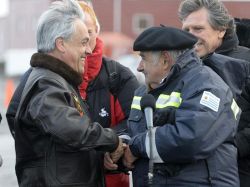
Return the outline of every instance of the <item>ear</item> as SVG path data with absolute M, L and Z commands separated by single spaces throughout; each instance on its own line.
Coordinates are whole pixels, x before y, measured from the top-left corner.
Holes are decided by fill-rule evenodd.
M 218 34 L 219 39 L 222 39 L 224 36 L 226 32 L 226 30 L 221 30 L 223 31 L 219 31 L 219 36 Z
M 164 69 L 168 69 L 170 65 L 171 67 L 173 63 L 173 61 L 171 57 L 167 51 L 162 51 L 163 63 Z
M 65 53 L 66 48 L 65 50 L 65 44 L 63 38 L 60 37 L 56 39 L 55 44 L 55 48 L 60 51 L 60 52 Z

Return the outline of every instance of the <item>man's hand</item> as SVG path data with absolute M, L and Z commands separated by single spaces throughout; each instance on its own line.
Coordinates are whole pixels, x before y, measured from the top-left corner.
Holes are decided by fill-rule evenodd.
M 126 148 L 126 143 L 125 145 L 119 137 L 119 144 L 117 148 L 114 152 L 110 153 L 110 158 L 112 159 L 113 163 L 116 163 L 124 153 L 124 149 Z
M 104 165 L 105 169 L 110 170 L 117 170 L 118 169 L 118 165 L 113 162 L 110 156 L 110 153 L 105 153 L 104 158 Z
M 134 163 L 138 158 L 133 155 L 129 147 L 130 146 L 127 146 L 124 153 L 123 162 L 124 166 L 125 166 L 129 169 L 133 169 L 134 167 Z

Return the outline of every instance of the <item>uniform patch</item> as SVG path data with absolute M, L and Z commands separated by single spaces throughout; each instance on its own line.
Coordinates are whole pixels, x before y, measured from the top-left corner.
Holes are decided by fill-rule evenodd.
M 83 117 L 84 113 L 79 100 L 77 96 L 72 92 L 71 94 L 73 98 L 73 100 L 75 107 L 79 113 L 80 115 L 81 117 L 82 115 Z
M 204 91 L 202 97 L 200 101 L 200 104 L 205 106 L 211 109 L 216 112 L 218 112 L 218 110 L 220 102 L 220 98 L 216 97 L 215 95 L 210 92 L 206 91 Z

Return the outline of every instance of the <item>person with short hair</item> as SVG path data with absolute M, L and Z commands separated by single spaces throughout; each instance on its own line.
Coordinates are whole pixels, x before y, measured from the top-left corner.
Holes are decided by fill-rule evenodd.
M 196 37 L 184 31 L 170 27 L 151 27 L 142 32 L 136 39 L 133 47 L 135 51 L 139 51 L 142 58 L 137 70 L 144 73 L 146 85 L 138 88 L 135 93 L 128 122 L 128 131 L 131 138 L 125 151 L 123 162 L 128 168 L 132 169 L 133 177 L 133 187 L 139 187 L 148 186 L 148 180 L 149 160 L 153 162 L 153 169 L 152 186 L 156 187 L 165 186 L 183 186 L 187 187 L 200 186 L 214 187 L 229 186 L 238 187 L 239 183 L 237 165 L 237 149 L 233 142 L 237 127 L 240 112 L 233 98 L 233 95 L 230 89 L 220 77 L 212 70 L 208 67 L 203 65 L 193 48 L 197 41 Z M 142 97 L 147 94 L 152 94 L 156 101 L 155 106 L 155 110 L 153 114 L 154 122 L 150 137 L 146 122 L 140 103 Z
M 103 47 L 104 45 L 102 41 L 98 36 L 100 31 L 100 25 L 93 9 L 90 4 L 83 1 L 77 1 L 81 8 L 84 16 L 85 17 L 84 22 L 87 27 L 89 35 L 89 45 L 92 52 L 91 54 L 87 54 L 84 64 L 84 72 L 81 74 L 83 81 L 78 87 L 81 98 L 88 106 L 89 114 L 92 121 L 99 122 L 102 127 L 107 128 L 112 128 L 118 135 L 126 129 L 126 123 L 129 113 L 134 91 L 139 85 L 138 81 L 132 72 L 126 67 L 113 60 L 103 56 Z M 96 164 L 102 168 L 104 164 L 106 169 L 105 172 L 105 183 L 107 187 L 129 187 L 129 177 L 126 168 L 123 167 L 120 160 L 110 166 L 103 162 L 106 160 L 111 160 L 109 153 L 105 153 L 105 160 L 101 159 L 104 153 L 102 151 L 97 153 L 100 154 L 100 159 L 96 159 Z M 20 83 L 15 91 L 7 110 L 6 116 L 11 134 L 15 137 L 14 122 L 17 110 L 24 87 L 29 76 L 32 71 L 31 67 L 21 78 Z M 99 171 L 100 174 L 103 175 L 103 171 Z M 104 99 L 97 99 L 99 98 L 106 98 Z
M 88 30 L 84 22 L 84 15 L 78 3 L 73 0 L 54 1 L 49 8 L 39 17 L 37 32 L 37 48 L 38 52 L 32 55 L 30 62 L 32 71 L 27 78 L 22 91 L 22 95 L 18 104 L 14 122 L 14 133 L 16 156 L 16 172 L 18 183 L 20 187 L 34 186 L 38 187 L 55 186 L 60 187 L 64 186 L 73 187 L 104 187 L 103 166 L 99 166 L 96 161 L 103 158 L 99 156 L 98 152 L 110 152 L 111 156 L 114 160 L 118 159 L 123 153 L 124 148 L 122 142 L 113 130 L 107 128 L 103 128 L 99 123 L 91 121 L 87 107 L 86 102 L 81 100 L 78 88 L 82 81 L 82 76 L 86 55 L 91 53 Z
M 241 187 L 248 187 L 250 182 L 250 114 L 250 75 L 250 49 L 239 45 L 239 42 L 236 33 L 234 20 L 222 2 L 218 0 L 185 0 L 180 3 L 178 14 L 180 20 L 182 23 L 182 28 L 196 36 L 198 39 L 195 49 L 198 54 L 203 60 L 204 64 L 212 68 L 216 73 L 222 77 L 224 81 L 228 84 L 232 91 L 235 99 L 242 111 L 238 131 L 236 135 L 236 143 L 238 150 L 238 162 Z

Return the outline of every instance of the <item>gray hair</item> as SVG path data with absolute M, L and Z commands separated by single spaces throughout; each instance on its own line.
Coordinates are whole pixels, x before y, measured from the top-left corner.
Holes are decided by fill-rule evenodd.
M 226 37 L 226 35 L 232 35 L 235 31 L 235 25 L 233 17 L 229 14 L 227 9 L 224 5 L 223 3 L 218 0 L 183 0 L 180 5 L 179 7 L 178 14 L 180 20 L 182 21 L 190 14 L 203 8 L 205 8 L 208 12 L 208 21 L 212 28 L 216 30 L 220 30 L 221 31 L 226 30 L 226 33 L 224 37 Z
M 161 55 L 161 51 L 152 51 L 152 54 L 153 64 L 157 64 L 159 61 Z
M 170 56 L 174 62 L 176 62 L 179 56 L 183 54 L 186 50 L 169 50 L 171 51 L 167 51 Z M 162 53 L 162 51 L 152 51 L 152 53 L 153 63 L 156 64 L 159 62 L 160 57 Z
M 175 50 L 167 51 L 168 53 L 171 57 L 174 62 L 176 62 L 178 60 L 179 56 L 180 56 L 189 49 L 185 49 L 187 50 Z
M 37 35 L 36 33 L 37 41 L 37 46 L 38 52 L 46 53 L 50 52 L 55 49 L 55 42 L 57 38 L 61 37 L 66 40 L 70 39 L 72 35 L 75 31 L 75 21 L 78 19 L 84 21 L 84 15 L 78 3 L 74 0 L 65 0 L 61 1 L 56 1 L 52 3 L 48 10 L 43 13 L 40 17 L 38 22 Z

